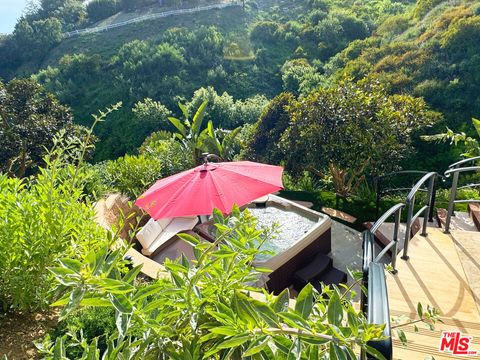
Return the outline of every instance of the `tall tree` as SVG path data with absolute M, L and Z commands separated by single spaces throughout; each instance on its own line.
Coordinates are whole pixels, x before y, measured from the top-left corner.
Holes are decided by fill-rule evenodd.
M 51 94 L 45 91 L 43 87 L 35 81 L 30 79 L 15 79 L 6 84 L 0 83 L 0 141 L 2 148 L 0 155 L 0 171 L 8 173 L 13 176 L 23 177 L 29 168 L 37 166 L 40 162 L 46 148 L 50 148 L 54 136 L 59 130 L 72 124 L 72 116 L 70 110 L 64 106 Z

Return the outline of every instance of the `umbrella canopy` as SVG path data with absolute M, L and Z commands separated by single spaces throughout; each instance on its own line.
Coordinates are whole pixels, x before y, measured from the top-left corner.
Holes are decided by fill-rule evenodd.
M 282 167 L 246 161 L 239 162 L 207 163 L 172 176 L 159 180 L 149 189 L 136 200 L 135 204 L 149 213 L 152 218 L 157 219 L 183 216 L 204 215 L 210 215 L 215 207 L 225 214 L 230 213 L 234 204 L 242 206 L 260 197 L 282 189 Z

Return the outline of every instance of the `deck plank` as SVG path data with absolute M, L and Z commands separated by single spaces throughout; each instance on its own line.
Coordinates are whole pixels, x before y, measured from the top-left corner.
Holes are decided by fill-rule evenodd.
M 407 330 L 407 338 L 410 342 L 405 349 L 398 341 L 394 341 L 394 358 L 401 359 L 423 359 L 430 354 L 437 359 L 448 359 L 455 358 L 450 355 L 438 352 L 441 330 L 458 330 L 473 337 L 473 350 L 480 350 L 480 316 L 474 297 L 455 244 L 454 236 L 461 237 L 463 233 L 459 232 L 450 235 L 444 234 L 441 229 L 429 228 L 427 237 L 416 236 L 410 241 L 409 252 L 410 259 L 406 261 L 398 259 L 397 264 L 398 273 L 396 275 L 388 274 L 387 279 L 390 312 L 393 316 L 406 315 L 412 318 L 416 317 L 417 303 L 421 302 L 423 306 L 430 305 L 438 309 L 445 323 L 437 325 L 434 331 L 422 329 L 417 333 Z M 468 357 L 479 359 L 480 357 Z

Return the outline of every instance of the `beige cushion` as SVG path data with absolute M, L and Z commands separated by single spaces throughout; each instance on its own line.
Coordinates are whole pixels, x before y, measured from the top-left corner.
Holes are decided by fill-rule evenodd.
M 170 223 L 172 220 L 172 218 L 162 218 L 164 219 L 160 219 L 156 221 L 161 227 L 162 230 L 166 228 Z
M 149 256 L 151 255 L 169 240 L 182 231 L 189 230 L 193 229 L 198 221 L 198 219 L 195 215 L 191 217 L 181 217 L 173 218 L 170 223 L 166 226 L 158 237 L 151 243 L 149 247 L 144 247 L 142 250 L 142 254 Z
M 148 248 L 156 239 L 160 234 L 162 232 L 162 228 L 152 217 L 145 225 L 137 234 L 137 238 L 143 248 Z
M 266 195 L 264 196 L 263 196 L 253 201 L 253 203 L 257 204 L 258 202 L 259 204 L 266 203 L 268 201 L 269 197 L 270 196 Z

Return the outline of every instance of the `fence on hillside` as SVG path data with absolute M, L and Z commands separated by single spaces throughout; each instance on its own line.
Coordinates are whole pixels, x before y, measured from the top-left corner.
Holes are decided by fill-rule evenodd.
M 242 6 L 241 2 L 232 2 L 228 3 L 220 3 L 192 8 L 184 9 L 173 10 L 145 15 L 134 18 L 129 20 L 108 25 L 71 31 L 64 34 L 64 38 L 68 38 L 93 33 L 108 31 L 112 29 L 147 20 L 162 18 L 175 15 L 196 13 L 197 12 L 215 9 L 220 9 L 235 6 Z

